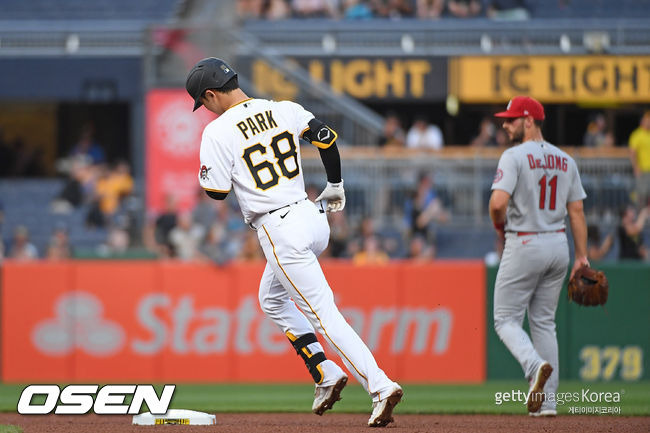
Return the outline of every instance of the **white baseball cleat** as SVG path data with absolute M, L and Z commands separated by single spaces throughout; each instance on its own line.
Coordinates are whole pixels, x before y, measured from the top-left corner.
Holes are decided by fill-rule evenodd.
M 394 421 L 392 414 L 394 408 L 401 400 L 403 396 L 403 390 L 398 384 L 394 384 L 393 389 L 388 392 L 386 397 L 378 401 L 373 403 L 373 410 L 368 422 L 368 427 L 383 427 Z
M 541 410 L 537 412 L 531 412 L 530 411 L 529 416 L 536 417 L 553 417 L 557 416 L 557 411 L 552 409 L 544 409 L 546 410 Z
M 334 385 L 328 386 L 316 386 L 312 408 L 312 412 L 320 416 L 327 410 L 332 408 L 335 402 L 341 399 L 340 395 L 347 382 L 348 378 L 345 374 L 336 381 Z
M 538 369 L 535 376 L 534 381 L 529 391 L 527 398 L 527 408 L 529 413 L 535 413 L 539 411 L 545 399 L 545 394 L 543 393 L 543 389 L 548 379 L 554 370 L 548 362 L 543 362 Z

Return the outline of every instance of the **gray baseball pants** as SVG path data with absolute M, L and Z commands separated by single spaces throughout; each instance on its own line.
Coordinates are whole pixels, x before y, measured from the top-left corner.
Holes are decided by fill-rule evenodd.
M 497 334 L 520 364 L 526 377 L 530 381 L 543 361 L 551 363 L 553 371 L 543 390 L 547 393 L 557 393 L 559 381 L 559 366 L 555 319 L 559 296 L 569 263 L 569 252 L 566 234 L 562 232 L 545 232 L 521 236 L 516 233 L 507 232 L 505 247 L 497 275 L 494 296 L 494 324 Z M 532 341 L 522 327 L 524 315 L 527 311 Z M 551 401 L 547 398 L 541 409 L 555 409 L 555 400 Z

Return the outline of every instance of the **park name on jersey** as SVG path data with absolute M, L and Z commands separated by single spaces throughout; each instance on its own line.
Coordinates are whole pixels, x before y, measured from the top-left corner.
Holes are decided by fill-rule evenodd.
M 566 157 L 562 157 L 561 155 L 545 154 L 543 158 L 536 158 L 531 154 L 527 154 L 528 163 L 531 170 L 538 169 L 551 169 L 560 170 L 566 172 L 568 168 L 568 161 Z
M 249 117 L 244 120 L 237 123 L 236 125 L 246 139 L 250 139 L 247 131 L 252 135 L 255 135 L 259 133 L 278 126 L 273 117 L 272 111 L 268 110 L 262 114 L 261 112 Z

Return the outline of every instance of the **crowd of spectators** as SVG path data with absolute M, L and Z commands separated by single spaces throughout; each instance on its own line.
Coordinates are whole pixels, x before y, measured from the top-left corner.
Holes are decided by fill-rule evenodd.
M 104 256 L 125 254 L 137 247 L 156 257 L 210 261 L 221 264 L 233 261 L 263 260 L 255 235 L 243 221 L 235 200 L 215 201 L 199 190 L 194 208 L 181 211 L 174 196 L 166 197 L 164 210 L 141 221 L 143 212 L 142 197 L 134 196 L 134 183 L 128 163 L 121 161 L 107 162 L 103 149 L 92 139 L 91 131 L 83 130 L 79 142 L 61 165 L 66 173 L 66 181 L 50 205 L 50 212 L 62 215 L 83 212 L 85 228 L 102 230 L 107 234 L 96 252 Z M 389 260 L 407 258 L 420 261 L 436 259 L 436 234 L 439 228 L 453 219 L 433 181 L 433 172 L 419 174 L 410 192 L 391 198 L 391 205 L 403 219 L 401 223 L 382 228 L 371 218 L 349 221 L 346 212 L 330 214 L 331 240 L 324 256 L 350 260 L 358 264 L 384 263 Z M 644 244 L 643 234 L 650 211 L 648 179 L 650 171 L 650 111 L 641 116 L 638 128 L 630 134 L 630 158 L 636 182 L 635 189 L 630 191 L 631 204 L 620 211 L 616 226 L 609 226 L 602 238 L 598 225 L 589 228 L 589 252 L 591 260 L 599 260 L 606 256 L 616 242 L 619 247 L 618 258 L 643 260 L 648 257 Z M 69 240 L 69 228 L 64 224 L 53 227 L 49 241 L 40 251 L 30 239 L 29 228 L 20 224 L 11 228 L 11 236 L 0 240 L 0 256 L 23 260 L 42 258 L 57 260 L 75 257 L 76 247 Z M 441 129 L 424 118 L 419 118 L 406 131 L 397 113 L 387 113 L 383 136 L 378 145 L 388 149 L 417 148 L 435 152 L 445 144 Z M 482 118 L 470 146 L 507 148 L 507 137 L 490 116 Z M 584 147 L 607 147 L 607 137 L 611 132 L 603 115 L 596 112 L 585 129 Z M 316 186 L 308 186 L 307 193 L 313 201 L 319 192 Z M 0 229 L 3 223 L 3 203 L 0 201 Z
M 237 0 L 237 13 L 241 20 L 258 19 L 274 20 L 296 18 L 345 19 L 399 19 L 403 18 L 436 19 L 447 17 L 461 18 L 486 17 L 497 19 L 508 19 L 517 20 L 528 19 L 533 11 L 533 5 L 531 0 Z

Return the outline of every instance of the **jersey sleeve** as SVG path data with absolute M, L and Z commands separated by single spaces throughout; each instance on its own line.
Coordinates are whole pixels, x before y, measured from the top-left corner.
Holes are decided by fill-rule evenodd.
M 200 150 L 200 170 L 198 174 L 199 182 L 201 186 L 204 190 L 221 193 L 228 193 L 232 186 L 232 171 L 234 163 L 232 153 L 228 147 L 219 142 L 205 130 L 203 134 Z
M 519 169 L 514 153 L 510 151 L 505 151 L 500 158 L 495 176 L 491 188 L 493 190 L 502 190 L 512 195 L 517 182 L 518 174 Z
M 286 110 L 289 114 L 290 119 L 291 117 L 293 129 L 292 132 L 298 136 L 298 137 L 302 137 L 305 131 L 309 128 L 308 124 L 310 120 L 314 118 L 314 115 L 299 104 L 289 101 L 282 101 L 283 110 Z
M 585 199 L 587 195 L 583 187 L 581 182 L 581 178 L 578 170 L 577 165 L 573 159 L 571 164 L 572 170 L 572 180 L 567 198 L 567 202 L 571 202 Z

